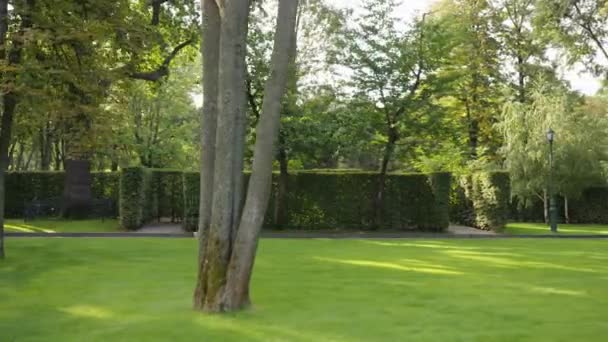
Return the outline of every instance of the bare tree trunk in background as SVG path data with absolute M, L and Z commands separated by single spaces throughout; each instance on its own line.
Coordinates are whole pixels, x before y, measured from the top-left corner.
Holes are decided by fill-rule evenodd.
M 280 0 L 274 49 L 271 61 L 271 73 L 266 85 L 262 115 L 257 126 L 253 167 L 243 211 L 239 221 L 238 230 L 234 229 L 235 219 L 240 213 L 235 213 L 236 180 L 234 175 L 238 165 L 235 159 L 242 150 L 234 146 L 239 130 L 238 117 L 245 114 L 244 99 L 247 91 L 244 68 L 249 0 L 236 0 L 226 1 L 218 0 L 220 11 L 220 21 L 219 98 L 214 167 L 213 192 L 209 232 L 199 254 L 202 260 L 199 264 L 199 277 L 194 299 L 194 308 L 212 312 L 232 311 L 249 306 L 249 285 L 259 234 L 268 202 L 272 175 L 273 149 L 278 136 L 281 101 L 285 91 L 289 58 L 288 50 L 294 35 L 297 0 Z M 207 17 L 204 31 L 208 32 L 211 21 Z M 212 4 L 204 0 L 205 9 Z M 201 216 L 205 215 L 204 208 L 201 204 Z M 201 181 L 205 181 L 206 177 L 202 176 Z
M 42 128 L 41 128 L 39 133 L 40 139 L 40 169 L 46 171 L 50 170 L 51 161 L 52 153 L 52 146 L 53 146 L 49 120 L 48 119 Z
M 61 150 L 62 152 L 61 145 L 61 141 L 57 139 L 54 143 L 54 170 L 57 171 L 61 169 L 63 164 L 62 161 L 62 155 Z
M 384 203 L 384 193 L 386 186 L 386 182 L 388 170 L 388 166 L 394 152 L 398 138 L 398 134 L 395 128 L 394 128 L 389 124 L 388 140 L 385 147 L 379 174 L 376 195 L 374 201 L 374 224 L 375 228 L 380 228 L 384 223 L 383 211 Z
M 1 127 L 0 134 L 0 259 L 4 259 L 5 255 L 4 246 L 4 222 L 6 189 L 5 188 L 5 177 L 10 155 L 8 155 L 12 133 L 12 128 L 15 110 L 18 102 L 18 95 L 15 89 L 11 88 L 3 95 L 3 107 L 2 116 L 0 120 Z M 15 67 L 21 63 L 22 47 L 23 49 L 25 31 L 31 27 L 31 18 L 30 13 L 33 9 L 34 4 L 34 0 L 28 0 L 25 5 L 25 10 L 22 4 L 21 22 L 19 31 L 15 36 L 12 46 L 8 54 L 8 64 Z M 8 0 L 0 0 L 0 60 L 4 61 L 6 57 L 6 46 L 8 27 Z M 14 83 L 16 80 L 15 72 L 7 73 L 3 75 L 2 83 Z
M 564 196 L 564 209 L 565 221 L 568 225 L 570 223 L 569 208 L 569 203 L 568 196 Z

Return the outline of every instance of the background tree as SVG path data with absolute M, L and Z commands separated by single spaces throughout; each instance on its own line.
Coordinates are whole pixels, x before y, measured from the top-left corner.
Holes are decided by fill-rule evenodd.
M 567 197 L 577 195 L 586 187 L 598 182 L 598 174 L 601 174 L 601 162 L 606 159 L 606 120 L 598 121 L 596 114 L 579 107 L 578 97 L 568 92 L 562 84 L 541 80 L 534 84 L 530 104 L 522 104 L 518 102 L 509 103 L 505 108 L 503 120 L 499 125 L 505 141 L 502 151 L 505 158 L 505 165 L 511 176 L 513 194 L 521 199 L 530 201 L 536 198 L 544 202 L 545 220 L 548 220 L 547 191 L 549 175 L 548 145 L 546 133 L 550 127 L 556 132 L 555 151 L 555 169 L 554 178 L 557 190 Z
M 539 0 L 537 4 L 537 12 L 534 24 L 544 33 L 544 37 L 549 41 L 564 49 L 569 55 L 568 63 L 572 64 L 581 60 L 592 71 L 597 75 L 603 75 L 605 78 L 608 67 L 608 1 L 604 0 Z
M 386 175 L 398 144 L 404 150 L 411 149 L 419 143 L 417 138 L 441 120 L 433 115 L 442 113 L 431 108 L 430 96 L 436 80 L 436 73 L 446 55 L 442 50 L 449 48 L 449 41 L 439 25 L 423 16 L 404 30 L 399 29 L 394 14 L 396 2 L 389 0 L 379 4 L 374 1 L 366 1 L 363 6 L 364 11 L 355 21 L 355 25 L 345 37 L 345 50 L 349 52 L 343 58 L 352 75 L 349 85 L 353 90 L 351 108 L 357 108 L 358 115 L 366 115 L 365 119 L 377 123 L 375 137 L 381 141 L 383 146 L 379 166 L 380 174 L 375 201 L 376 225 L 382 225 L 381 209 L 383 201 Z

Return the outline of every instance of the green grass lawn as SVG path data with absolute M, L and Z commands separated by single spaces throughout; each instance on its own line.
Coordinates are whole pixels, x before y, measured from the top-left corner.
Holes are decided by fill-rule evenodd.
M 0 341 L 523 341 L 604 341 L 608 335 L 608 241 L 588 240 L 262 240 L 252 285 L 253 308 L 245 312 L 226 315 L 206 315 L 190 310 L 195 274 L 196 241 L 192 239 L 80 239 L 7 238 L 8 259 L 0 263 Z
M 23 232 L 27 233 L 42 232 L 48 233 L 59 232 L 113 232 L 120 231 L 121 229 L 117 220 L 116 219 L 100 221 L 102 219 L 80 220 L 68 220 L 50 219 L 32 220 L 25 222 L 21 219 L 9 219 L 5 221 L 5 228 L 7 232 Z
M 558 234 L 570 235 L 577 234 L 585 235 L 590 234 L 608 234 L 608 225 L 596 225 L 574 224 L 558 224 Z M 551 234 L 549 226 L 543 223 L 510 223 L 506 226 L 505 233 L 508 234 Z

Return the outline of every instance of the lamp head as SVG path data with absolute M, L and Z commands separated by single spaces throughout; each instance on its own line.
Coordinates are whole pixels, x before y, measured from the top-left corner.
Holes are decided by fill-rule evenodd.
M 555 135 L 555 133 L 550 127 L 546 134 L 547 140 L 548 142 L 552 143 L 554 141 Z

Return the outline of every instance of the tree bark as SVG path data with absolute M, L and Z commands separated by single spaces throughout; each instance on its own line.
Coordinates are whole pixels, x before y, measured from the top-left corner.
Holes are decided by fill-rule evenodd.
M 199 249 L 199 270 L 203 269 L 202 261 L 205 253 L 206 239 L 209 229 L 213 196 L 216 130 L 218 113 L 218 98 L 220 23 L 220 16 L 215 0 L 201 0 L 201 6 L 203 10 L 203 18 L 201 51 L 203 58 L 203 93 L 204 99 L 201 118 L 202 125 L 201 140 L 200 200 L 198 229 Z M 194 305 L 202 304 L 202 274 L 199 273 L 198 282 L 195 293 Z
M 274 154 L 280 126 L 280 112 L 282 99 L 285 93 L 288 78 L 289 56 L 289 49 L 295 36 L 295 28 L 298 0 L 281 0 L 279 4 L 277 24 L 269 77 L 266 84 L 261 118 L 256 128 L 256 139 L 252 172 L 243 213 L 232 252 L 227 279 L 226 292 L 226 306 L 234 310 L 244 308 L 250 305 L 249 287 L 258 241 L 270 195 Z
M 274 225 L 279 228 L 284 228 L 288 223 L 287 205 L 288 183 L 289 176 L 288 172 L 289 158 L 287 151 L 287 131 L 280 128 L 278 139 L 278 147 L 277 160 L 279 163 L 279 175 L 275 200 L 273 220 Z M 284 96 L 283 111 L 284 115 L 289 116 L 293 115 L 297 108 L 297 83 L 298 79 L 297 66 L 298 35 L 299 25 L 303 8 L 302 6 L 298 6 L 294 30 L 294 35 L 289 48 L 289 57 L 287 89 L 287 96 Z
M 15 110 L 19 99 L 18 94 L 14 88 L 10 88 L 4 95 L 2 116 L 0 120 L 1 125 L 0 129 L 0 259 L 4 259 L 5 255 L 4 244 L 4 222 L 6 189 L 5 186 L 5 175 L 9 160 L 8 154 L 12 135 L 12 128 Z M 34 4 L 34 0 L 28 0 L 21 16 L 21 22 L 19 31 L 15 36 L 10 50 L 8 54 L 8 64 L 15 67 L 21 63 L 22 50 L 24 42 L 25 31 L 31 27 L 31 18 L 30 13 L 33 9 Z M 0 61 L 6 58 L 6 37 L 8 30 L 8 0 L 0 0 Z M 3 74 L 3 83 L 9 84 L 16 82 L 17 75 L 13 72 Z
M 224 289 L 234 230 L 235 210 L 235 197 L 236 183 L 235 170 L 241 149 L 235 146 L 238 131 L 237 122 L 244 113 L 243 99 L 246 93 L 245 73 L 239 69 L 245 66 L 247 27 L 249 11 L 249 0 L 232 0 L 230 1 L 218 1 L 220 17 L 219 66 L 219 74 L 217 135 L 215 143 L 215 151 L 213 195 L 210 224 L 203 255 L 202 269 L 199 276 L 201 280 L 200 301 L 194 304 L 195 308 L 201 308 L 206 311 L 219 312 L 228 310 L 224 298 Z
M 245 80 L 236 68 L 241 64 L 234 59 L 245 60 L 244 51 L 235 46 L 246 42 L 246 18 L 242 18 L 243 13 L 248 14 L 249 0 L 221 2 L 221 9 L 220 70 L 219 113 L 217 130 L 214 189 L 210 228 L 203 260 L 202 280 L 203 284 L 202 303 L 195 303 L 195 307 L 214 312 L 229 311 L 245 308 L 249 305 L 249 284 L 259 235 L 268 203 L 272 174 L 273 151 L 278 136 L 281 102 L 286 87 L 289 58 L 287 51 L 294 36 L 294 30 L 297 6 L 297 0 L 281 0 L 279 4 L 277 24 L 273 54 L 271 60 L 271 72 L 265 88 L 262 116 L 257 124 L 253 166 L 244 207 L 234 242 L 230 238 L 234 206 L 234 177 L 224 177 L 233 174 L 235 148 L 230 148 L 236 138 L 234 134 L 236 114 L 233 110 L 242 109 L 239 95 L 246 95 Z M 236 102 L 231 100 L 235 92 L 239 92 Z
M 567 196 L 564 196 L 564 209 L 565 221 L 568 225 L 570 223 L 569 208 L 569 201 Z
M 47 120 L 42 128 L 41 128 L 39 133 L 40 137 L 40 169 L 46 171 L 50 170 L 52 150 L 52 138 L 50 132 L 50 125 Z

